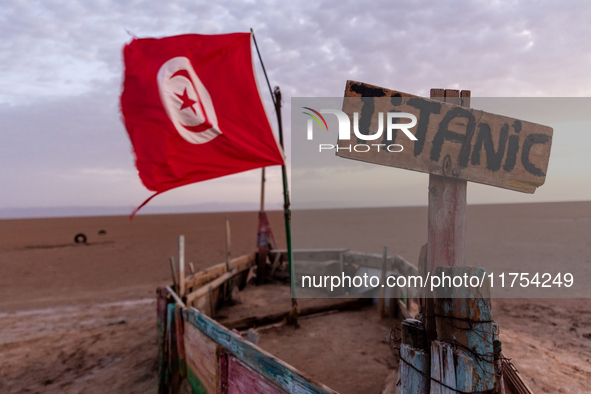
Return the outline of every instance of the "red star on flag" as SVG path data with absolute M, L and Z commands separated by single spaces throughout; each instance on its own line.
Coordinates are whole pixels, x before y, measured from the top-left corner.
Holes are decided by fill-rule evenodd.
M 185 88 L 183 93 L 182 96 L 176 93 L 174 94 L 182 100 L 182 105 L 180 109 L 181 110 L 185 109 L 186 108 L 191 108 L 191 110 L 195 113 L 196 113 L 195 108 L 194 110 L 193 105 L 197 102 L 194 100 L 190 99 L 187 93 L 187 89 Z

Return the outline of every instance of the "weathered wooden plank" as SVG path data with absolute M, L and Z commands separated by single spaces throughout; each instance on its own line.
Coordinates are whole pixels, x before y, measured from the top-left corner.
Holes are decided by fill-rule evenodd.
M 227 272 L 226 267 L 226 263 L 225 262 L 213 266 L 203 271 L 201 271 L 186 279 L 185 284 L 187 294 L 209 282 L 223 275 Z M 237 272 L 241 272 L 248 269 L 254 265 L 256 258 L 255 252 L 250 254 L 244 255 L 231 260 L 230 265 L 231 270 L 237 268 Z
M 429 350 L 429 347 L 426 340 L 426 335 L 425 330 L 422 324 L 419 320 L 411 319 L 405 319 L 402 323 L 401 331 L 402 343 L 410 346 L 417 349 L 424 350 Z
M 175 304 L 175 310 L 174 314 L 175 320 L 176 346 L 177 344 L 178 369 L 180 376 L 184 378 L 187 376 L 186 371 L 186 357 L 184 341 L 184 327 L 182 319 L 182 306 L 178 304 Z
M 473 378 L 475 373 L 476 364 L 474 360 L 467 354 L 460 350 L 454 350 L 454 355 L 456 359 L 456 389 L 465 392 L 473 392 L 476 390 L 475 386 L 473 382 Z
M 406 260 L 402 257 L 397 255 L 394 258 L 393 266 L 401 275 L 408 276 L 415 276 L 420 274 L 417 267 Z
M 293 256 L 294 260 L 312 260 L 316 261 L 339 260 L 341 254 L 347 252 L 349 249 L 337 248 L 332 249 L 299 249 L 293 251 Z M 276 258 L 277 254 L 280 254 L 283 261 L 287 260 L 287 251 L 284 249 L 274 249 L 269 251 L 269 255 L 272 259 Z
M 230 279 L 237 273 L 237 269 L 235 267 L 231 272 L 227 272 L 221 276 L 209 283 L 204 284 L 204 285 L 192 292 L 187 295 L 186 298 L 187 304 L 191 304 L 194 300 L 207 294 L 212 290 L 217 288 Z
M 226 266 L 227 271 L 231 271 L 230 265 L 231 257 L 231 231 L 229 219 L 226 213 L 225 219 L 226 241 L 226 262 L 227 268 Z
M 493 345 L 492 311 L 490 303 L 490 283 L 485 275 L 484 269 L 477 267 L 436 267 L 433 274 L 440 277 L 444 275 L 448 277 L 476 277 L 480 280 L 484 279 L 482 286 L 474 287 L 462 287 L 450 286 L 447 281 L 445 286 L 435 290 L 435 311 L 438 340 L 456 344 L 460 347 L 467 350 L 472 358 L 478 357 L 478 368 L 476 368 L 473 383 L 477 391 L 483 391 L 493 389 L 495 383 Z
M 384 88 L 364 88 L 363 83 L 348 81 L 346 89 L 343 110 L 354 124 L 354 113 L 359 113 L 359 134 L 371 135 L 382 129 L 384 137 L 368 141 L 358 138 L 354 133 L 354 126 L 349 129 L 350 140 L 339 139 L 337 155 L 342 157 L 486 184 L 528 193 L 532 193 L 544 183 L 547 171 L 553 131 L 550 127 L 439 101 L 423 98 Z M 388 119 L 385 114 L 393 112 L 409 113 L 417 117 L 417 125 L 408 129 L 417 140 L 412 140 L 401 131 L 392 130 L 390 139 L 386 138 L 388 125 L 379 126 L 380 112 L 383 120 Z M 402 153 L 389 152 L 385 146 L 398 143 L 403 149 Z M 355 144 L 367 145 L 370 149 L 352 149 Z M 384 144 L 380 150 L 370 144 Z M 400 119 L 400 123 L 409 123 L 409 119 Z
M 167 322 L 166 324 L 167 306 L 167 293 L 165 289 L 161 288 L 157 288 L 157 335 L 158 357 L 158 393 L 161 394 L 167 393 L 168 374 L 167 371 L 167 345 L 166 347 L 167 339 L 166 330 Z
M 188 308 L 183 311 L 186 324 L 190 324 L 218 344 L 226 349 L 247 366 L 284 391 L 295 394 L 314 393 L 323 394 L 336 393 L 333 390 L 305 375 L 289 365 L 254 345 L 249 343 L 235 333 L 227 329 L 198 311 L 194 308 Z
M 429 180 L 428 238 L 428 272 L 432 272 L 435 266 L 465 266 L 466 232 L 467 198 L 466 194 L 467 186 L 466 181 L 453 179 L 435 175 L 430 175 Z
M 267 315 L 251 316 L 226 323 L 224 326 L 229 329 L 234 329 L 243 330 L 254 327 L 259 327 L 278 322 L 286 319 L 292 309 Z M 327 305 L 314 306 L 300 309 L 299 316 L 305 316 L 333 310 L 350 310 L 360 308 L 366 306 L 371 302 L 371 298 L 360 298 L 356 299 L 345 299 L 335 303 Z
M 178 304 L 182 307 L 185 307 L 185 305 L 183 302 L 180 298 L 174 291 L 170 286 L 166 286 L 166 290 L 171 296 L 177 304 Z
M 525 382 L 521 376 L 519 372 L 511 362 L 507 358 L 503 357 L 503 375 L 505 384 L 505 388 L 508 394 L 533 394 L 533 392 Z
M 412 316 L 410 312 L 407 308 L 405 303 L 399 298 L 397 298 L 396 301 L 398 307 L 398 311 L 400 315 L 401 319 L 408 319 L 412 318 Z
M 280 390 L 267 381 L 258 374 L 247 367 L 236 358 L 232 356 L 228 356 L 228 394 L 249 394 L 253 393 L 262 394 L 281 394 L 285 392 Z
M 168 358 L 167 363 L 169 376 L 168 385 L 172 392 L 178 392 L 180 384 L 180 376 L 178 366 L 179 366 L 178 357 L 178 351 L 177 342 L 178 338 L 176 333 L 175 314 L 175 304 L 171 303 L 167 305 L 167 332 L 168 342 L 167 340 Z
M 176 291 L 179 291 L 178 280 L 178 276 L 176 272 L 174 257 L 172 256 L 170 256 L 169 260 L 171 272 L 171 274 L 173 282 L 172 288 Z
M 428 355 L 425 351 L 413 348 L 405 344 L 401 344 L 400 353 L 400 382 L 401 380 L 400 394 L 425 394 L 429 393 L 429 381 L 428 377 L 429 373 L 428 369 L 429 364 Z
M 190 385 L 195 393 L 217 393 L 219 388 L 218 363 L 218 353 L 219 345 L 201 332 L 201 331 L 186 321 L 186 314 L 185 314 L 184 334 L 184 338 L 187 367 L 187 373 Z
M 453 351 L 450 346 L 439 341 L 433 341 L 431 344 L 431 371 L 430 394 L 455 394 L 456 384 L 455 367 L 454 362 Z
M 428 272 L 432 272 L 434 266 L 465 266 L 466 239 L 467 181 L 430 174 L 429 178 L 428 211 Z M 431 89 L 431 96 L 434 100 L 448 102 L 459 105 L 460 93 L 456 90 Z M 469 91 L 465 91 L 465 95 L 469 95 Z
M 219 394 L 228 394 L 228 357 L 230 357 L 227 350 L 220 346 L 218 353 L 218 365 L 219 387 Z
M 384 286 L 382 286 L 379 293 L 378 308 L 378 314 L 381 319 L 385 316 L 385 290 L 386 290 Z M 386 282 L 386 278 L 388 265 L 387 247 L 384 247 L 383 260 L 380 279 L 380 283 L 384 284 Z
M 184 235 L 179 235 L 178 240 L 178 259 L 179 267 L 178 271 L 179 279 L 178 277 L 179 291 L 179 295 L 181 299 L 185 296 L 186 292 L 185 281 L 185 242 Z

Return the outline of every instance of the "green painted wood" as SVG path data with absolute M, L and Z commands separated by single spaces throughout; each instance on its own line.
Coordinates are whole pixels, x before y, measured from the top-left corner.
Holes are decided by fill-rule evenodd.
M 174 316 L 175 318 L 175 328 L 177 349 L 178 361 L 178 368 L 180 376 L 184 378 L 187 374 L 185 349 L 183 329 L 182 311 L 182 307 L 177 303 L 175 306 Z
M 162 288 L 157 288 L 157 335 L 158 357 L 158 394 L 164 394 L 168 392 L 167 386 L 168 382 L 167 364 L 166 361 L 166 326 L 167 294 L 166 290 Z
M 177 344 L 177 337 L 175 319 L 175 303 L 167 304 L 167 316 L 168 358 L 168 373 L 169 375 L 168 384 L 174 394 L 178 391 L 180 384 L 180 376 L 178 366 L 179 366 Z
M 277 358 L 246 341 L 237 334 L 227 329 L 194 308 L 188 308 L 183 311 L 184 319 L 226 350 L 258 374 L 285 392 L 296 394 L 335 394 L 336 392 L 322 384 L 313 380 Z
M 187 379 L 191 388 L 193 392 L 193 394 L 216 394 L 214 393 L 209 393 L 209 392 L 199 378 L 192 370 L 191 368 L 187 368 Z

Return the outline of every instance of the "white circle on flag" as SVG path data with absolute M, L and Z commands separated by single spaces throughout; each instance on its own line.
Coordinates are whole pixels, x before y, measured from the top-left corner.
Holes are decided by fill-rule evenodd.
M 210 94 L 200 80 L 187 57 L 176 57 L 169 60 L 162 65 L 157 75 L 158 84 L 161 101 L 166 112 L 180 136 L 188 142 L 194 144 L 202 144 L 210 141 L 222 133 L 219 128 L 215 111 Z

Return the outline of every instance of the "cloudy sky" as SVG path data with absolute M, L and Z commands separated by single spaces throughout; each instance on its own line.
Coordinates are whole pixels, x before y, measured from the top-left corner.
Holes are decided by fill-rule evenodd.
M 169 1 L 41 1 L 13 0 L 0 5 L 0 133 L 0 211 L 25 212 L 21 209 L 47 209 L 59 207 L 119 207 L 127 213 L 151 194 L 140 182 L 133 164 L 130 142 L 119 118 L 118 103 L 122 80 L 122 48 L 132 37 L 159 37 L 186 33 L 217 34 L 254 29 L 272 84 L 281 86 L 285 103 L 287 141 L 290 137 L 290 97 L 342 97 L 346 79 L 352 79 L 425 96 L 431 87 L 470 89 L 474 96 L 507 97 L 591 97 L 591 7 L 584 1 L 473 1 L 433 2 L 407 1 L 321 1 L 317 2 L 281 1 Z M 586 131 L 580 126 L 564 130 L 555 140 L 558 167 L 567 169 L 552 176 L 557 187 L 550 186 L 550 171 L 547 182 L 530 201 L 521 194 L 488 187 L 474 190 L 470 203 L 591 199 L 591 170 L 582 170 L 582 177 L 568 177 L 569 165 L 589 169 L 587 147 L 572 140 Z M 225 209 L 255 207 L 259 196 L 259 170 L 171 190 L 151 201 L 152 208 L 197 205 L 204 209 Z M 397 170 L 393 177 L 411 177 L 402 194 L 385 205 L 417 205 L 426 204 L 426 178 L 421 174 L 405 174 Z M 280 207 L 280 173 L 276 167 L 268 172 L 268 198 L 273 207 Z M 559 164 L 562 156 L 571 161 Z

